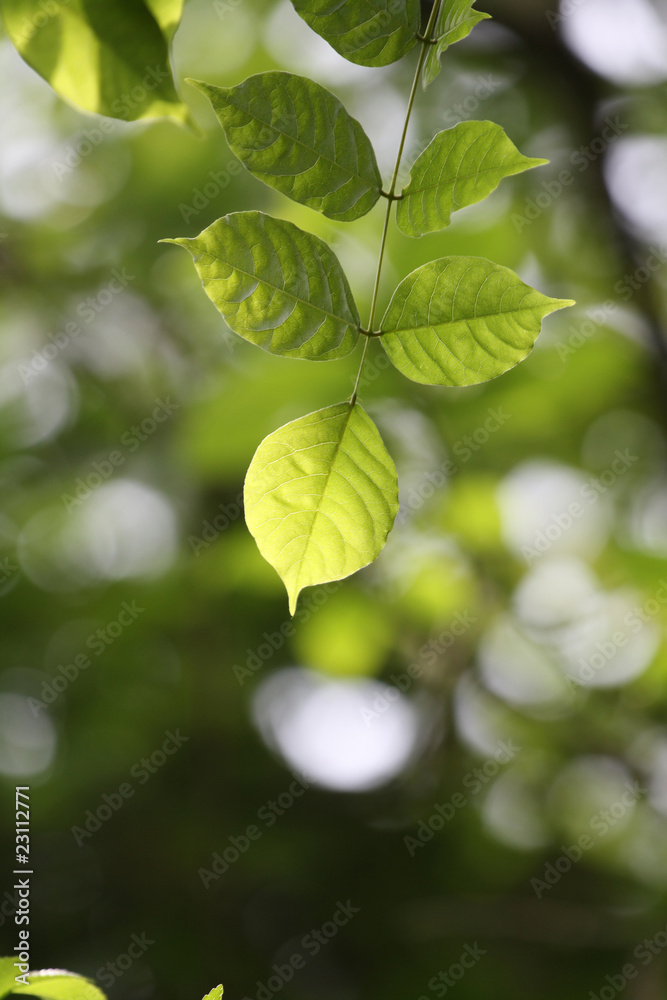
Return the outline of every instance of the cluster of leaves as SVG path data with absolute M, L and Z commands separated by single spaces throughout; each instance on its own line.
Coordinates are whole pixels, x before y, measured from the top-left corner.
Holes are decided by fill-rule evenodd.
M 80 975 L 62 970 L 44 970 L 27 973 L 28 985 L 17 984 L 15 977 L 16 975 L 15 958 L 0 958 L 0 1000 L 16 996 L 25 995 L 43 1000 L 105 1000 L 105 994 L 90 980 Z M 223 988 L 221 984 L 206 995 L 202 1000 L 222 1000 Z
M 413 164 L 409 182 L 399 194 L 396 189 L 409 119 L 420 79 L 425 89 L 439 75 L 441 54 L 489 15 L 473 10 L 474 0 L 436 0 L 422 34 L 420 0 L 359 0 L 333 5 L 327 0 L 292 0 L 297 13 L 343 57 L 366 67 L 383 67 L 403 57 L 419 44 L 421 49 L 392 180 L 385 191 L 373 147 L 363 129 L 333 94 L 312 80 L 286 72 L 263 72 L 230 89 L 190 80 L 208 98 L 235 155 L 254 176 L 290 198 L 338 222 L 353 222 L 369 212 L 382 197 L 388 204 L 369 321 L 364 328 L 347 278 L 336 255 L 324 241 L 288 222 L 255 211 L 227 214 L 195 237 L 169 240 L 190 250 L 206 292 L 235 333 L 272 354 L 314 362 L 345 358 L 364 339 L 360 377 L 370 338 L 378 338 L 392 364 L 409 379 L 425 385 L 470 386 L 497 377 L 528 357 L 547 314 L 573 303 L 540 294 L 507 268 L 482 258 L 449 255 L 417 268 L 398 285 L 376 330 L 376 311 L 387 229 L 394 203 L 398 228 L 410 238 L 437 232 L 449 225 L 452 212 L 483 200 L 507 177 L 547 162 L 522 155 L 501 127 L 489 121 L 467 121 L 438 133 Z M 285 581 L 292 614 L 302 588 L 343 578 L 372 562 L 380 554 L 399 508 L 396 469 L 373 422 L 359 405 L 356 388 L 350 399 L 295 420 L 264 439 L 253 458 L 245 483 L 245 518 L 262 554 Z M 169 64 L 169 42 L 182 14 L 183 0 L 112 0 L 102 7 L 81 1 L 0 0 L 6 30 L 25 59 L 65 97 L 88 110 L 130 120 L 162 114 L 187 122 L 187 111 L 176 91 Z
M 169 240 L 190 250 L 205 290 L 234 332 L 272 354 L 318 362 L 346 357 L 365 338 L 360 376 L 370 337 L 378 337 L 392 364 L 410 379 L 426 385 L 471 386 L 501 375 L 530 354 L 546 314 L 573 303 L 545 296 L 524 283 L 513 271 L 482 258 L 448 256 L 419 267 L 399 284 L 377 329 L 375 315 L 388 221 L 395 201 L 399 230 L 414 238 L 447 227 L 453 211 L 483 200 L 506 177 L 547 162 L 522 156 L 501 127 L 489 121 L 469 121 L 438 133 L 415 162 L 408 185 L 397 195 L 396 185 L 409 118 L 420 78 L 426 88 L 439 73 L 441 54 L 487 16 L 472 9 L 473 0 L 436 0 L 423 36 L 420 32 L 420 0 L 359 0 L 334 6 L 325 0 L 293 0 L 297 13 L 344 57 L 363 66 L 380 67 L 401 58 L 420 42 L 421 50 L 390 190 L 385 192 L 372 145 L 362 127 L 333 94 L 310 79 L 284 72 L 263 72 L 230 89 L 190 80 L 209 100 L 234 153 L 254 176 L 287 196 L 339 222 L 352 222 L 370 211 L 382 196 L 387 200 L 387 214 L 369 323 L 363 328 L 344 270 L 328 244 L 288 222 L 254 211 L 228 214 L 194 237 Z M 246 520 L 263 556 L 277 571 L 287 587 L 292 614 L 302 588 L 343 578 L 374 561 L 384 545 L 399 508 L 396 469 L 373 422 L 359 405 L 356 389 L 350 400 L 311 413 L 280 428 L 261 443 L 247 473 L 244 496 Z

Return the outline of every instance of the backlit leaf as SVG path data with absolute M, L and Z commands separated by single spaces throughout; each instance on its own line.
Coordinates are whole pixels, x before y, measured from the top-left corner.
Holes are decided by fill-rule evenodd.
M 545 164 L 548 160 L 525 157 L 520 153 L 500 126 L 487 120 L 458 123 L 454 128 L 438 133 L 417 160 L 412 170 L 410 180 L 397 207 L 397 224 L 406 235 L 416 237 L 445 228 L 449 223 L 452 212 L 482 200 L 494 190 L 503 178 Z
M 185 0 L 146 0 L 146 4 L 152 13 L 162 32 L 167 39 L 171 38 L 181 20 Z
M 231 329 L 243 338 L 273 354 L 311 360 L 329 360 L 345 356 L 354 348 L 359 334 L 359 315 L 348 283 L 338 259 L 325 242 L 290 223 L 258 212 L 232 213 L 216 221 L 196 237 L 164 240 L 185 247 L 192 255 L 206 293 L 224 317 Z
M 245 483 L 245 518 L 264 558 L 278 571 L 289 594 L 290 610 L 293 615 L 299 594 L 304 587 L 340 580 L 372 562 L 382 550 L 398 509 L 398 485 L 395 467 L 373 422 L 357 402 L 352 408 L 348 402 L 324 408 L 283 426 L 263 440 L 250 464 Z
M 168 116 L 180 121 L 187 121 L 188 114 L 175 89 L 169 62 L 168 42 L 181 16 L 183 0 L 105 0 L 101 4 L 88 0 L 54 0 L 50 5 L 41 0 L 1 0 L 0 6 L 5 30 L 22 56 L 62 97 L 85 110 L 129 121 L 156 116 Z
M 14 986 L 12 995 L 20 995 L 27 994 L 41 1000 L 105 1000 L 105 994 L 91 981 L 81 976 L 61 970 L 49 970 L 29 973 L 29 986 Z
M 223 992 L 224 994 L 223 986 L 219 985 L 206 995 L 202 1000 L 222 1000 Z
M 442 0 L 441 6 L 433 35 L 437 40 L 435 44 L 430 45 L 423 72 L 423 83 L 424 89 L 436 78 L 440 71 L 440 62 L 441 56 L 449 46 L 465 38 L 479 22 L 492 16 L 472 9 L 476 0 Z
M 402 58 L 416 43 L 416 37 L 420 24 L 420 0 L 356 0 L 352 3 L 339 0 L 292 0 L 295 9 L 314 31 L 320 35 L 340 54 L 350 61 L 366 66 L 384 66 Z
M 468 257 L 445 257 L 422 266 L 406 277 L 396 289 L 382 322 L 382 343 L 393 365 L 410 379 L 423 384 L 461 386 L 484 382 L 506 372 L 528 356 L 540 331 L 542 319 L 551 312 L 575 304 L 570 300 L 549 298 L 527 285 L 511 270 L 482 258 Z
M 252 76 L 237 87 L 222 88 L 195 81 L 189 81 L 207 96 L 224 130 L 231 150 L 256 177 L 291 198 L 339 221 L 352 221 L 366 214 L 379 199 L 382 182 L 372 145 L 358 121 L 351 117 L 337 98 L 326 89 L 308 79 L 285 72 L 269 72 Z
M 18 971 L 14 964 L 16 958 L 4 957 L 0 959 L 0 1000 L 10 994 L 15 982 L 15 977 Z

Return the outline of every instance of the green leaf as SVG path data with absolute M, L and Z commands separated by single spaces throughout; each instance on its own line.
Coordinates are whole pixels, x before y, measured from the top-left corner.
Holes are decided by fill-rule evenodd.
M 81 976 L 61 970 L 45 970 L 29 973 L 29 986 L 14 986 L 12 995 L 22 995 L 26 994 L 44 1000 L 105 1000 L 105 994 L 91 981 Z
M 338 259 L 325 242 L 290 223 L 258 212 L 232 213 L 215 222 L 196 237 L 160 241 L 184 246 L 192 255 L 206 293 L 224 317 L 231 329 L 246 340 L 276 355 L 322 361 L 344 357 L 353 350 L 359 335 L 359 315 L 347 280 Z
M 479 22 L 490 17 L 488 13 L 478 12 L 472 8 L 476 0 L 443 0 L 438 16 L 433 36 L 437 41 L 429 47 L 429 51 L 425 62 L 422 82 L 425 89 L 438 75 L 441 69 L 440 60 L 442 55 L 449 46 L 465 38 Z
M 449 224 L 452 212 L 482 200 L 494 190 L 503 178 L 545 164 L 548 160 L 525 157 L 520 153 L 500 126 L 490 121 L 462 122 L 451 129 L 438 133 L 417 160 L 412 170 L 410 180 L 397 207 L 397 224 L 406 235 L 416 237 L 443 229 Z
M 224 990 L 222 985 L 220 985 L 215 988 L 202 999 L 204 1000 L 222 1000 Z
M 167 116 L 182 122 L 187 120 L 188 114 L 176 91 L 169 63 L 168 40 L 180 18 L 184 0 L 103 0 L 56 0 L 48 5 L 42 0 L 1 0 L 0 7 L 6 32 L 24 59 L 65 99 L 85 110 L 129 121 L 148 117 Z
M 549 298 L 527 285 L 511 270 L 482 258 L 468 257 L 445 257 L 422 266 L 406 277 L 396 289 L 382 322 L 382 344 L 395 367 L 409 378 L 422 384 L 460 386 L 478 384 L 506 372 L 528 356 L 540 331 L 542 319 L 551 312 L 573 305 L 574 301 Z
M 252 76 L 235 88 L 222 88 L 196 81 L 189 81 L 207 96 L 225 132 L 229 146 L 246 168 L 262 181 L 296 201 L 339 221 L 352 221 L 369 212 L 380 196 L 382 182 L 372 145 L 358 121 L 351 117 L 338 99 L 326 89 L 308 79 L 285 72 L 268 72 Z
M 165 37 L 169 40 L 171 38 L 178 26 L 182 17 L 183 9 L 185 0 L 146 0 L 147 5 Z
M 13 988 L 16 975 L 18 971 L 14 966 L 15 958 L 4 957 L 0 959 L 0 1000 L 1 1000 L 10 994 Z
M 245 480 L 245 518 L 264 558 L 275 568 L 287 588 L 291 615 L 295 612 L 298 595 L 303 588 L 344 578 L 372 562 L 382 550 L 398 510 L 398 485 L 395 467 L 374 424 L 358 403 L 352 406 L 347 402 L 330 406 L 288 423 L 267 437 L 256 451 Z
M 356 0 L 352 3 L 339 0 L 292 0 L 295 9 L 311 28 L 322 37 L 340 54 L 353 63 L 375 67 L 387 65 L 399 59 L 410 51 L 416 43 L 420 24 L 420 0 Z

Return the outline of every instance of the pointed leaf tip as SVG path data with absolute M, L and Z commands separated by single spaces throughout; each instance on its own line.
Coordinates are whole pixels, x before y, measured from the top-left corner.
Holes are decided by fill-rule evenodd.
M 184 246 L 191 254 L 206 293 L 235 333 L 272 354 L 309 360 L 326 361 L 344 357 L 354 349 L 359 336 L 359 314 L 346 277 L 336 256 L 325 242 L 290 223 L 255 211 L 227 214 L 194 238 L 170 241 Z
M 306 587 L 343 579 L 374 561 L 384 546 L 398 511 L 398 486 L 396 469 L 374 424 L 360 406 L 342 402 L 290 422 L 266 438 L 258 448 L 246 476 L 244 494 L 245 518 L 262 554 L 282 578 L 288 594 L 290 614 L 295 614 L 299 593 Z
M 206 82 L 193 78 L 185 78 L 185 83 L 198 90 L 209 98 L 211 93 L 220 90 L 224 90 L 224 88 L 220 88 Z
M 496 189 L 503 179 L 544 164 L 546 160 L 523 156 L 500 125 L 489 121 L 471 121 L 461 123 L 436 135 L 416 161 L 411 172 L 410 180 L 397 207 L 397 223 L 402 232 L 409 236 L 417 237 L 443 229 L 450 223 L 452 212 L 481 201 Z
M 573 301 L 549 298 L 526 284 L 511 270 L 482 258 L 468 257 L 447 257 L 430 262 L 411 273 L 396 289 L 382 322 L 382 343 L 392 363 L 409 378 L 422 384 L 458 386 L 475 385 L 497 377 L 515 366 L 529 355 L 540 332 L 542 320 L 552 312 L 570 306 Z

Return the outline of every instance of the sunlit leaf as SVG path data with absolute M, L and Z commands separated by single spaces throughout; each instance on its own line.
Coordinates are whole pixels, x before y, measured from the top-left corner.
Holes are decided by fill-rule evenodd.
M 503 178 L 545 164 L 548 160 L 525 157 L 520 153 L 500 126 L 490 121 L 462 122 L 451 129 L 438 133 L 417 160 L 412 170 L 410 180 L 397 207 L 397 224 L 406 235 L 416 237 L 443 229 L 449 224 L 452 212 L 482 200 L 494 190 Z
M 479 22 L 490 17 L 489 13 L 479 12 L 472 8 L 476 0 L 443 0 L 432 36 L 438 41 L 430 46 L 423 71 L 423 86 L 427 87 L 438 75 L 441 67 L 440 62 L 441 56 L 449 46 L 465 38 Z
M 376 427 L 359 404 L 340 403 L 310 414 L 285 425 L 267 437 L 257 449 L 245 480 L 245 518 L 264 558 L 278 571 L 288 591 L 291 614 L 295 611 L 298 594 L 305 587 L 342 579 L 372 562 L 382 550 L 398 509 L 398 487 L 396 470 Z
M 168 40 L 180 18 L 183 0 L 107 0 L 103 3 L 94 3 L 89 0 L 70 0 L 48 4 L 41 0 L 1 0 L 0 7 L 6 32 L 22 56 L 62 97 L 85 110 L 129 121 L 148 117 L 167 116 L 183 122 L 187 119 L 187 110 L 176 92 L 169 63 Z
M 206 995 L 202 1000 L 222 1000 L 223 992 L 224 994 L 223 986 L 219 985 Z
M 294 7 L 301 17 L 339 53 L 352 62 L 367 66 L 384 66 L 401 58 L 416 44 L 420 21 L 420 0 L 356 0 L 352 2 L 341 2 L 337 0 L 292 0 Z
M 16 959 L 8 957 L 4 957 L 0 959 L 0 1000 L 10 994 L 14 985 L 16 975 L 18 971 L 14 964 Z
M 195 81 L 190 81 L 207 96 L 225 132 L 230 148 L 256 177 L 293 199 L 339 221 L 352 221 L 367 213 L 379 199 L 382 182 L 372 145 L 358 121 L 351 117 L 337 98 L 326 89 L 308 79 L 285 72 L 267 72 L 249 78 L 239 86 L 226 89 Z
M 181 20 L 185 0 L 146 0 L 146 4 L 153 15 L 161 30 L 167 39 L 171 37 Z
M 325 242 L 290 223 L 258 212 L 232 213 L 216 221 L 196 237 L 165 240 L 185 247 L 192 255 L 206 293 L 238 335 L 273 354 L 311 360 L 329 360 L 345 356 L 354 348 L 359 334 L 359 315 L 347 280 L 338 259 Z
M 410 379 L 424 384 L 460 386 L 484 382 L 506 372 L 528 356 L 540 331 L 542 319 L 552 312 L 574 304 L 571 300 L 563 300 L 547 297 L 526 284 L 511 270 L 482 258 L 468 257 L 445 257 L 422 266 L 406 277 L 396 289 L 382 322 L 382 343 L 393 365 Z
M 13 993 L 19 995 L 27 994 L 41 1000 L 105 1000 L 105 994 L 91 981 L 81 976 L 61 970 L 43 970 L 43 971 L 29 973 L 29 986 L 14 986 Z

